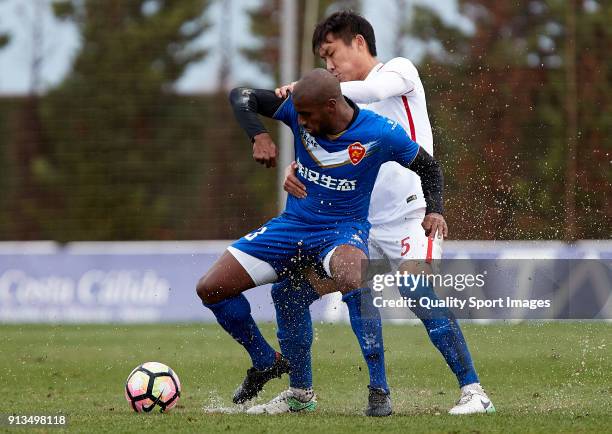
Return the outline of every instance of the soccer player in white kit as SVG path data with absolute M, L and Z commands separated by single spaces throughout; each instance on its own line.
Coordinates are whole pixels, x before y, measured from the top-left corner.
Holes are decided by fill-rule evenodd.
M 416 67 L 407 59 L 399 57 L 384 63 L 377 61 L 374 33 L 370 24 L 362 17 L 352 12 L 342 11 L 332 15 L 318 25 L 313 36 L 313 50 L 320 55 L 329 70 L 340 80 L 343 94 L 362 107 L 399 122 L 415 141 L 433 156 L 433 137 L 426 106 L 425 92 Z M 395 162 L 388 162 L 381 167 L 372 194 L 368 218 L 372 226 L 369 239 L 370 259 L 386 259 L 397 269 L 410 273 L 431 272 L 431 261 L 441 258 L 443 237 L 448 235 L 439 230 L 434 234 L 424 219 L 427 205 L 418 176 Z M 433 315 L 422 308 L 416 308 L 412 311 L 421 319 L 433 344 L 438 348 L 458 380 L 462 395 L 449 414 L 491 413 L 496 409 L 480 385 L 467 345 L 457 322 L 448 310 Z M 268 403 L 253 407 L 249 412 L 272 414 L 300 410 L 314 395 L 311 388 L 292 387 Z M 287 169 L 285 188 L 293 196 L 304 197 L 308 192 L 295 174 L 295 164 Z M 412 292 L 398 288 L 403 296 L 418 298 L 424 296 L 436 298 L 433 288 L 424 286 Z M 273 290 L 278 317 L 290 315 L 279 310 L 279 304 L 292 303 L 282 292 Z M 301 340 L 300 329 L 283 334 L 283 339 Z M 336 290 L 328 285 L 314 284 L 320 295 Z M 276 95 L 284 97 L 292 88 L 292 84 L 278 89 Z M 292 366 L 292 375 L 299 375 L 300 366 Z M 281 324 L 279 320 L 279 342 L 281 337 Z M 288 324 L 291 328 L 291 321 L 285 320 L 282 324 Z M 295 311 L 297 306 L 293 303 L 290 310 Z M 387 402 L 390 414 L 390 398 Z

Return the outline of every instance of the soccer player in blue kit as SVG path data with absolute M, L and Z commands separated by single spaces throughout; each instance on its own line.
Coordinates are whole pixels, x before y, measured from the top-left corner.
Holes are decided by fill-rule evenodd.
M 241 88 L 232 90 L 231 99 L 237 119 L 256 147 L 264 152 L 273 142 L 259 119 L 258 114 L 279 120 L 291 127 L 294 135 L 295 159 L 309 189 L 309 196 L 301 200 L 288 195 L 285 212 L 232 244 L 197 283 L 197 293 L 205 306 L 211 309 L 220 325 L 249 352 L 253 365 L 232 399 L 238 404 L 255 397 L 267 381 L 289 371 L 288 361 L 267 343 L 259 331 L 250 313 L 250 306 L 242 292 L 256 286 L 274 282 L 302 266 L 317 265 L 332 279 L 345 300 L 371 310 L 350 319 L 361 348 L 368 348 L 367 341 L 377 342 L 365 358 L 381 366 L 380 385 L 386 385 L 380 314 L 367 299 L 369 292 L 362 284 L 361 265 L 367 258 L 367 242 L 370 225 L 367 219 L 371 192 L 380 166 L 387 161 L 395 161 L 419 174 L 424 192 L 436 206 L 442 208 L 443 179 L 439 164 L 416 144 L 397 123 L 367 110 L 361 110 L 353 103 L 342 96 L 338 79 L 324 69 L 317 69 L 303 77 L 296 85 L 292 96 L 282 100 L 271 91 Z M 435 213 L 427 224 L 435 231 L 447 232 L 446 223 L 441 215 Z

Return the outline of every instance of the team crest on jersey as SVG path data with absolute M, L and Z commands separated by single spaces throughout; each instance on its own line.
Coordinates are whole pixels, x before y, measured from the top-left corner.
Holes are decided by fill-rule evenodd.
M 336 151 L 329 152 L 322 146 L 317 141 L 314 137 L 307 132 L 304 128 L 300 127 L 300 137 L 301 141 L 309 155 L 319 167 L 332 168 L 352 164 L 358 164 L 363 158 L 367 157 L 370 153 L 375 151 L 375 146 L 380 142 L 377 140 L 364 143 L 356 142 L 347 148 Z M 357 153 L 351 157 L 351 147 L 355 147 L 358 144 Z
M 366 150 L 364 146 L 359 142 L 355 142 L 348 147 L 348 152 L 350 161 L 353 165 L 357 165 L 363 159 L 366 154 Z

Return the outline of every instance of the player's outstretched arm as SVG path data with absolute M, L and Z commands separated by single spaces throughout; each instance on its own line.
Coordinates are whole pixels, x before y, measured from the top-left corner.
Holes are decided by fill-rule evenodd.
M 273 91 L 268 90 L 240 87 L 233 89 L 230 93 L 230 102 L 232 106 L 235 117 L 240 125 L 249 137 L 253 145 L 253 158 L 258 162 L 268 167 L 276 167 L 277 148 L 267 130 L 259 118 L 259 114 L 268 117 L 273 117 L 277 110 L 283 103 L 284 99 L 276 97 Z
M 366 81 L 349 81 L 341 83 L 341 90 L 344 95 L 359 104 L 367 104 L 379 101 L 395 96 L 399 96 L 408 93 L 414 89 L 414 82 L 406 77 L 394 71 L 386 71 L 380 73 Z
M 363 81 L 349 81 L 341 83 L 341 89 L 343 94 L 355 102 L 361 104 L 367 104 L 384 100 L 391 97 L 404 95 L 412 92 L 419 81 L 419 77 L 418 72 L 412 63 L 407 58 L 397 57 L 387 62 L 380 71 Z
M 380 74 L 373 78 L 367 81 L 355 81 L 341 82 L 341 90 L 344 95 L 359 104 L 367 104 L 383 100 L 390 97 L 403 95 L 410 92 L 414 89 L 414 82 L 392 71 L 388 71 Z M 292 92 L 296 82 L 294 82 L 275 89 L 275 94 L 279 97 L 285 98 Z

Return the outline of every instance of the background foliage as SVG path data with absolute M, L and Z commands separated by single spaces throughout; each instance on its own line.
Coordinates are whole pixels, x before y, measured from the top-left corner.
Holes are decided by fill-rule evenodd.
M 96 0 L 64 0 L 56 2 L 55 15 L 77 24 L 83 42 L 66 79 L 48 94 L 0 98 L 0 239 L 110 240 L 236 238 L 276 214 L 276 172 L 260 168 L 250 157 L 250 145 L 234 121 L 224 90 L 208 95 L 177 95 L 172 87 L 188 66 L 208 54 L 193 48 L 193 42 L 209 28 L 203 17 L 210 0 L 181 0 L 152 2 L 145 0 L 110 0 L 100 9 Z M 612 3 L 592 0 L 523 0 L 512 2 L 490 2 L 483 0 L 459 0 L 460 11 L 474 26 L 469 32 L 453 26 L 427 8 L 417 8 L 400 31 L 426 43 L 426 56 L 417 62 L 428 96 L 429 113 L 433 122 L 437 156 L 444 163 L 447 185 L 447 216 L 454 239 L 561 239 L 566 237 L 566 202 L 568 153 L 568 82 L 566 59 L 568 7 L 573 5 L 576 22 L 576 209 L 576 238 L 610 238 L 612 226 L 610 197 L 612 136 L 612 26 Z M 250 13 L 252 34 L 259 38 L 259 46 L 242 52 L 269 74 L 278 71 L 279 0 L 265 0 Z M 340 7 L 357 7 L 359 2 L 320 1 L 318 19 Z M 301 19 L 298 40 L 308 42 Z M 306 11 L 304 0 L 297 5 L 301 18 Z M 0 49 L 11 37 L 0 35 Z
M 460 10 L 473 21 L 475 29 L 472 35 L 466 35 L 447 25 L 427 9 L 419 9 L 414 22 L 414 34 L 437 45 L 422 62 L 421 71 L 429 97 L 429 106 L 436 128 L 434 136 L 445 165 L 449 190 L 447 195 L 450 224 L 461 231 L 461 237 L 497 239 L 563 239 L 566 223 L 564 202 L 567 156 L 567 98 L 568 87 L 564 48 L 568 37 L 567 12 L 573 1 L 553 0 L 506 2 L 490 2 L 482 0 L 461 0 Z M 606 23 L 612 18 L 612 4 L 608 2 L 586 2 L 579 1 L 575 3 L 576 33 L 577 143 L 576 166 L 577 171 L 576 198 L 578 238 L 610 238 L 612 209 L 610 199 L 612 135 L 612 60 L 605 47 L 612 45 L 612 31 Z

